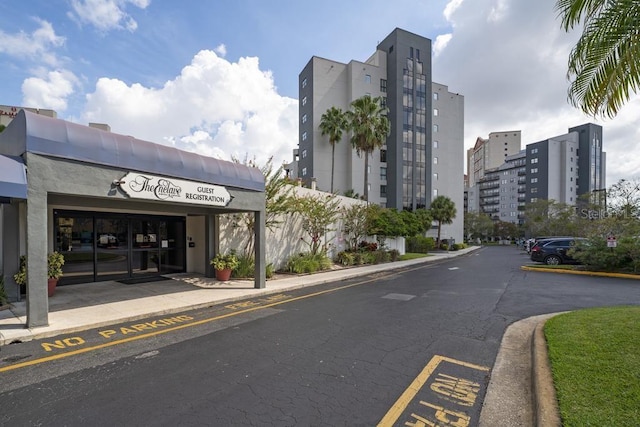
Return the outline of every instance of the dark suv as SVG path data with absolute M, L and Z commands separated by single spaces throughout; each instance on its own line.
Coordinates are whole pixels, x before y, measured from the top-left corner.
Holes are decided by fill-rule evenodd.
M 563 237 L 559 238 L 549 238 L 540 240 L 536 242 L 531 250 L 531 254 L 530 256 L 532 261 L 542 262 L 548 265 L 553 265 L 574 263 L 578 262 L 568 255 L 567 251 L 572 248 L 575 247 L 577 242 L 586 240 L 582 238 Z

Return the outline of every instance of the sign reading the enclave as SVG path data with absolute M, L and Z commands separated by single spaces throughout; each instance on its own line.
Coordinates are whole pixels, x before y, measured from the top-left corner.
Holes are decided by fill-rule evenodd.
M 113 181 L 130 197 L 151 200 L 166 201 L 170 201 L 182 203 L 191 203 L 214 206 L 227 206 L 230 202 L 232 198 L 225 187 L 208 184 L 198 183 L 183 180 L 160 177 L 142 173 L 129 172 L 119 180 Z

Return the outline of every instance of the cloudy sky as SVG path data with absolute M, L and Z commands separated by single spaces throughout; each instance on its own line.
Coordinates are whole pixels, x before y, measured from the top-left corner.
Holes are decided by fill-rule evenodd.
M 569 127 L 591 122 L 604 126 L 604 146 L 607 153 L 607 183 L 640 175 L 640 157 L 634 154 L 640 140 L 640 97 L 635 96 L 613 120 L 594 120 L 567 104 L 566 66 L 568 54 L 579 33 L 563 33 L 554 7 L 555 0 L 522 1 L 518 0 L 325 0 L 321 2 L 282 0 L 271 2 L 260 0 L 179 1 L 157 0 L 33 0 L 0 2 L 0 104 L 54 109 L 60 118 L 83 124 L 91 122 L 109 123 L 113 131 L 221 158 L 254 158 L 262 163 L 272 155 L 277 165 L 291 160 L 291 152 L 297 145 L 297 75 L 313 55 L 344 62 L 367 59 L 380 41 L 396 27 L 433 39 L 433 80 L 465 96 L 465 149 L 473 145 L 478 136 L 487 137 L 491 131 L 522 130 L 523 145 L 566 133 Z

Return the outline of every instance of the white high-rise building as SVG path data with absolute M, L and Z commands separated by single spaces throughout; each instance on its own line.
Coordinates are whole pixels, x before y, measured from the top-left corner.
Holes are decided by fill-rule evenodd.
M 443 226 L 442 237 L 462 241 L 463 223 L 464 96 L 449 91 L 447 86 L 431 82 L 431 40 L 396 28 L 378 45 L 374 54 L 364 62 L 353 60 L 347 64 L 313 56 L 299 75 L 299 117 L 298 176 L 308 187 L 315 178 L 318 190 L 331 191 L 331 175 L 332 148 L 326 136 L 321 135 L 319 128 L 322 115 L 331 107 L 338 107 L 345 111 L 349 109 L 351 102 L 363 96 L 381 97 L 383 105 L 388 108 L 391 133 L 382 149 L 375 151 L 369 161 L 369 201 L 387 207 L 412 210 L 429 207 L 434 197 L 441 195 L 449 197 L 456 204 L 457 214 L 453 224 Z M 349 134 L 345 133 L 335 148 L 334 190 L 342 194 L 350 191 L 362 195 L 364 191 L 364 159 L 358 156 L 349 141 Z

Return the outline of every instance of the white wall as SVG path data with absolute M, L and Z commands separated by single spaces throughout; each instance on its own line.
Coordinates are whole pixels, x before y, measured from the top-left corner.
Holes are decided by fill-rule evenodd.
M 300 218 L 291 214 L 279 216 L 280 224 L 272 230 L 266 229 L 266 264 L 272 263 L 276 269 L 283 268 L 290 257 L 295 254 L 309 252 L 309 245 L 304 239 L 308 240 L 302 228 L 302 223 Z M 243 252 L 248 238 L 248 234 L 239 221 L 239 217 L 230 214 L 220 216 L 220 250 L 227 251 L 234 249 L 239 253 Z M 329 227 L 324 243 L 328 248 L 327 254 L 332 259 L 341 251 L 346 249 L 346 234 L 342 231 L 343 223 L 342 218 L 338 218 L 335 224 Z M 299 196 L 322 197 L 330 196 L 330 193 L 308 189 L 303 187 L 293 187 L 293 191 Z M 386 239 L 385 244 L 388 249 L 396 249 L 404 255 L 404 237 L 393 239 Z M 366 202 L 356 199 L 336 195 L 341 207 L 347 207 L 357 204 L 365 204 Z M 367 240 L 376 242 L 375 236 L 370 236 Z M 188 236 L 190 231 L 188 226 Z

